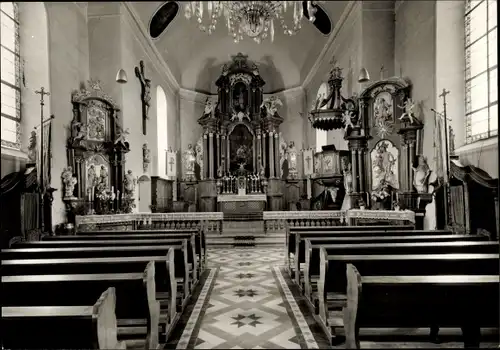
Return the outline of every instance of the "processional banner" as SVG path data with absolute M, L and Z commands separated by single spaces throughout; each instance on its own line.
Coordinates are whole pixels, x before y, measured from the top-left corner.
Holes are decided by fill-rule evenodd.
M 40 172 L 42 161 L 43 163 L 43 178 L 44 182 L 42 185 L 44 189 L 50 187 L 51 179 L 51 161 L 52 157 L 51 146 L 51 130 L 52 120 L 48 120 L 43 123 L 43 127 L 41 128 L 43 133 L 43 145 L 41 145 L 41 137 L 38 137 L 37 144 L 37 150 L 40 150 L 37 152 L 36 165 L 37 171 Z
M 305 176 L 309 176 L 313 175 L 314 171 L 313 162 L 313 149 L 307 149 L 302 151 L 303 159 L 303 164 L 304 174 Z
M 166 152 L 167 157 L 167 161 L 166 163 L 167 169 L 166 173 L 168 178 L 169 177 L 173 177 L 175 178 L 177 174 L 177 152 L 170 149 Z

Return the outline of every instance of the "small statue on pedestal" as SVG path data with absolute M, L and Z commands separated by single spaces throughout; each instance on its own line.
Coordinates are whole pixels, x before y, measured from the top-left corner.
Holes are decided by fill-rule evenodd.
M 132 171 L 133 170 L 128 170 L 126 175 L 125 175 L 123 183 L 124 185 L 124 193 L 125 197 L 129 198 L 133 198 L 134 197 L 134 193 L 137 181 L 137 179 L 133 176 Z
M 411 125 L 415 123 L 419 125 L 420 122 L 416 117 L 413 111 L 413 110 L 415 106 L 415 102 L 411 98 L 407 98 L 409 99 L 406 99 L 402 106 L 398 106 L 398 108 L 403 109 L 404 113 L 399 117 L 399 120 L 402 121 L 408 120 Z
M 419 155 L 417 159 L 418 164 L 413 169 L 414 175 L 413 184 L 418 193 L 428 193 L 428 186 L 429 178 L 431 171 L 427 163 L 427 159 L 423 155 Z
M 148 147 L 146 143 L 144 143 L 142 148 L 143 150 L 143 171 L 145 174 L 148 170 L 149 165 L 151 160 L 150 153 L 150 149 L 148 149 Z
M 65 193 L 64 199 L 74 198 L 73 192 L 77 181 L 76 177 L 73 176 L 72 167 L 70 166 L 63 170 L 62 176 L 61 176 L 63 181 Z
M 31 133 L 30 140 L 29 138 L 28 157 L 29 161 L 33 163 L 36 163 L 37 159 L 37 136 L 36 131 L 33 130 Z
M 184 158 L 183 156 L 185 171 L 186 180 L 191 181 L 194 179 L 195 172 L 194 174 L 196 158 L 194 150 L 192 144 L 188 144 L 188 149 L 184 151 Z

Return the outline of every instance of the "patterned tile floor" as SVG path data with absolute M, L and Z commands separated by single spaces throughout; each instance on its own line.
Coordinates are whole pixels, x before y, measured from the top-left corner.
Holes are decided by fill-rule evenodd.
M 235 349 L 315 349 L 320 348 L 309 326 L 310 320 L 306 320 L 291 292 L 281 267 L 284 260 L 284 248 L 236 248 L 234 249 L 208 249 L 208 265 L 210 272 L 194 305 L 193 310 L 179 339 L 176 349 L 210 349 L 214 348 Z

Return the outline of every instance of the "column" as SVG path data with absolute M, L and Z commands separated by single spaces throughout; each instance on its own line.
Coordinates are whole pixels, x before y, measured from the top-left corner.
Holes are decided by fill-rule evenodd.
M 229 172 L 230 170 L 230 145 L 229 134 L 226 139 L 226 171 Z
M 269 132 L 269 176 L 270 178 L 274 178 L 275 177 L 274 166 L 274 144 L 273 131 Z
M 221 157 L 222 153 L 221 152 L 220 135 L 218 132 L 216 135 L 216 142 L 217 148 L 216 152 L 217 156 L 217 167 L 216 172 L 217 174 L 221 165 Z
M 280 159 L 279 150 L 280 152 L 279 143 L 279 135 L 280 134 L 276 133 L 274 135 L 274 152 L 275 170 L 275 174 L 277 178 L 281 178 Z
M 362 150 L 358 150 L 358 163 L 359 171 L 358 169 L 359 177 L 359 188 L 360 192 L 364 192 L 364 187 L 365 189 L 364 183 L 365 175 L 367 174 L 364 174 L 364 163 L 363 161 L 364 153 Z
M 212 132 L 210 132 L 209 135 L 208 139 L 209 145 L 209 179 L 213 179 L 214 177 L 214 165 L 215 167 L 214 160 L 214 141 L 213 136 L 214 136 Z
M 208 134 L 204 133 L 203 138 L 203 174 L 200 175 L 201 179 L 203 179 L 207 178 L 208 170 L 208 140 L 207 135 Z
M 264 169 L 265 170 L 267 163 L 266 146 L 266 132 L 262 133 L 261 141 L 262 145 L 262 165 Z
M 415 159 L 416 154 L 416 150 L 415 145 L 416 147 L 416 141 L 412 141 L 409 145 L 409 158 L 407 164 L 408 162 L 408 187 L 410 191 L 412 190 L 413 178 L 413 173 L 412 169 L 413 163 Z
M 262 162 L 262 146 L 261 135 L 261 131 L 259 130 L 257 134 L 257 170 L 256 168 L 258 174 L 259 172 L 260 174 Z
M 227 168 L 226 163 L 226 135 L 224 134 L 222 134 L 221 139 L 222 137 L 221 146 L 222 148 L 220 152 L 221 156 L 221 162 L 223 174 L 224 176 Z
M 358 175 L 359 177 L 357 163 L 356 150 L 352 149 L 351 152 L 352 171 L 353 183 L 352 182 L 353 188 L 353 192 L 356 193 L 358 192 Z

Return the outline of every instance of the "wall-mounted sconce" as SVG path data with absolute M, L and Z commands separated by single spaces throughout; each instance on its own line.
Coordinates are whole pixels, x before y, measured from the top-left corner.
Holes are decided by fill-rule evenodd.
M 119 69 L 116 76 L 116 82 L 122 84 L 127 83 L 128 79 L 127 80 L 127 75 L 124 69 Z
M 365 67 L 361 68 L 358 79 L 358 83 L 364 83 L 370 81 L 370 77 L 368 72 Z

